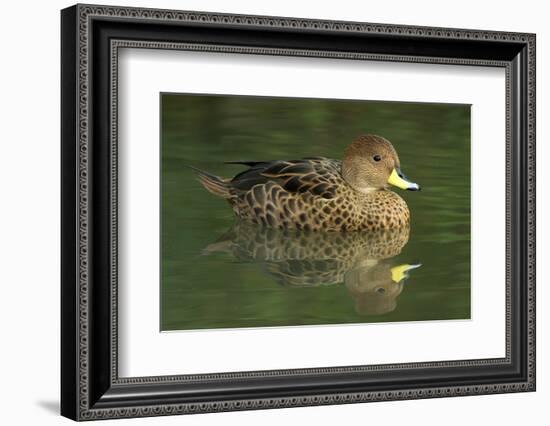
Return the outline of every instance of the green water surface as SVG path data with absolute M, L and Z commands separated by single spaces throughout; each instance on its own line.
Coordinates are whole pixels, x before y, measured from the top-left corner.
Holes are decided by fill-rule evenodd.
M 173 330 L 460 319 L 470 319 L 470 106 L 462 105 L 196 95 L 161 94 L 161 330 Z M 290 159 L 312 156 L 323 156 L 341 159 L 344 148 L 357 136 L 366 133 L 382 135 L 393 143 L 399 155 L 403 172 L 423 188 L 419 193 L 396 190 L 408 203 L 412 217 L 409 237 L 402 235 L 310 236 L 264 230 L 237 223 L 227 202 L 207 192 L 196 179 L 188 165 L 228 178 L 242 170 L 242 166 L 226 165 L 226 161 Z M 423 266 L 410 270 L 400 283 L 392 282 L 392 268 L 404 264 Z M 374 248 L 389 245 L 385 259 Z M 331 255 L 319 256 L 319 246 Z M 394 247 L 401 240 L 402 248 Z

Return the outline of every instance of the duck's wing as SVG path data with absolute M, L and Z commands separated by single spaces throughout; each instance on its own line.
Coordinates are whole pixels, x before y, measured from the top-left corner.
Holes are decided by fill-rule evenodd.
M 314 195 L 329 199 L 334 197 L 338 184 L 342 181 L 341 172 L 341 161 L 319 157 L 310 157 L 298 160 L 281 160 L 262 162 L 238 162 L 238 164 L 249 165 L 248 169 L 236 175 L 229 183 L 232 188 L 241 191 L 248 191 L 257 185 L 265 185 L 271 182 L 276 183 L 289 193 L 303 193 L 308 192 Z

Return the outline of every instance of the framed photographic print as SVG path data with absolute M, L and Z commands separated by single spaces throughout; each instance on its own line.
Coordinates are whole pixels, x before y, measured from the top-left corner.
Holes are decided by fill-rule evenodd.
M 75 420 L 133 417 L 527 391 L 535 391 L 535 38 L 532 34 L 83 5 L 62 10 L 62 414 Z

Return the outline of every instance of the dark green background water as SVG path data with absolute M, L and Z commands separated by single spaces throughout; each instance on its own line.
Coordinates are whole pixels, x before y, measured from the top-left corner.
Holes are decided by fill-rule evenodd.
M 456 319 L 470 318 L 470 106 L 460 105 L 247 97 L 162 94 L 161 99 L 161 199 L 161 330 L 220 328 Z M 213 196 L 201 186 L 188 166 L 192 165 L 224 177 L 230 177 L 243 169 L 239 166 L 225 165 L 225 161 L 248 160 L 293 159 L 308 156 L 323 156 L 341 159 L 344 147 L 363 132 L 382 135 L 393 143 L 400 157 L 402 170 L 411 180 L 422 185 L 422 192 L 408 192 L 395 189 L 408 203 L 412 217 L 409 241 L 398 256 L 378 263 L 389 266 L 421 261 L 422 266 L 411 272 L 400 293 L 387 308 L 360 310 L 348 288 L 341 284 L 296 286 L 282 284 L 261 259 L 252 259 L 229 252 L 213 252 L 205 255 L 205 249 L 229 231 L 235 220 L 226 201 Z

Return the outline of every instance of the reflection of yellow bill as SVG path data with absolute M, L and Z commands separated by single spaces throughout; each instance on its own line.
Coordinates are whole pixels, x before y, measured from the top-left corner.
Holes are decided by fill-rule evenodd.
M 403 265 L 396 266 L 390 269 L 391 273 L 392 279 L 395 283 L 399 283 L 400 282 L 404 279 L 408 277 L 408 276 L 407 272 L 413 269 L 419 268 L 422 264 L 401 264 Z
M 399 168 L 394 168 L 388 179 L 388 183 L 397 187 L 401 189 L 407 190 L 411 190 L 416 191 L 421 189 L 418 184 L 408 181 L 404 175 Z

